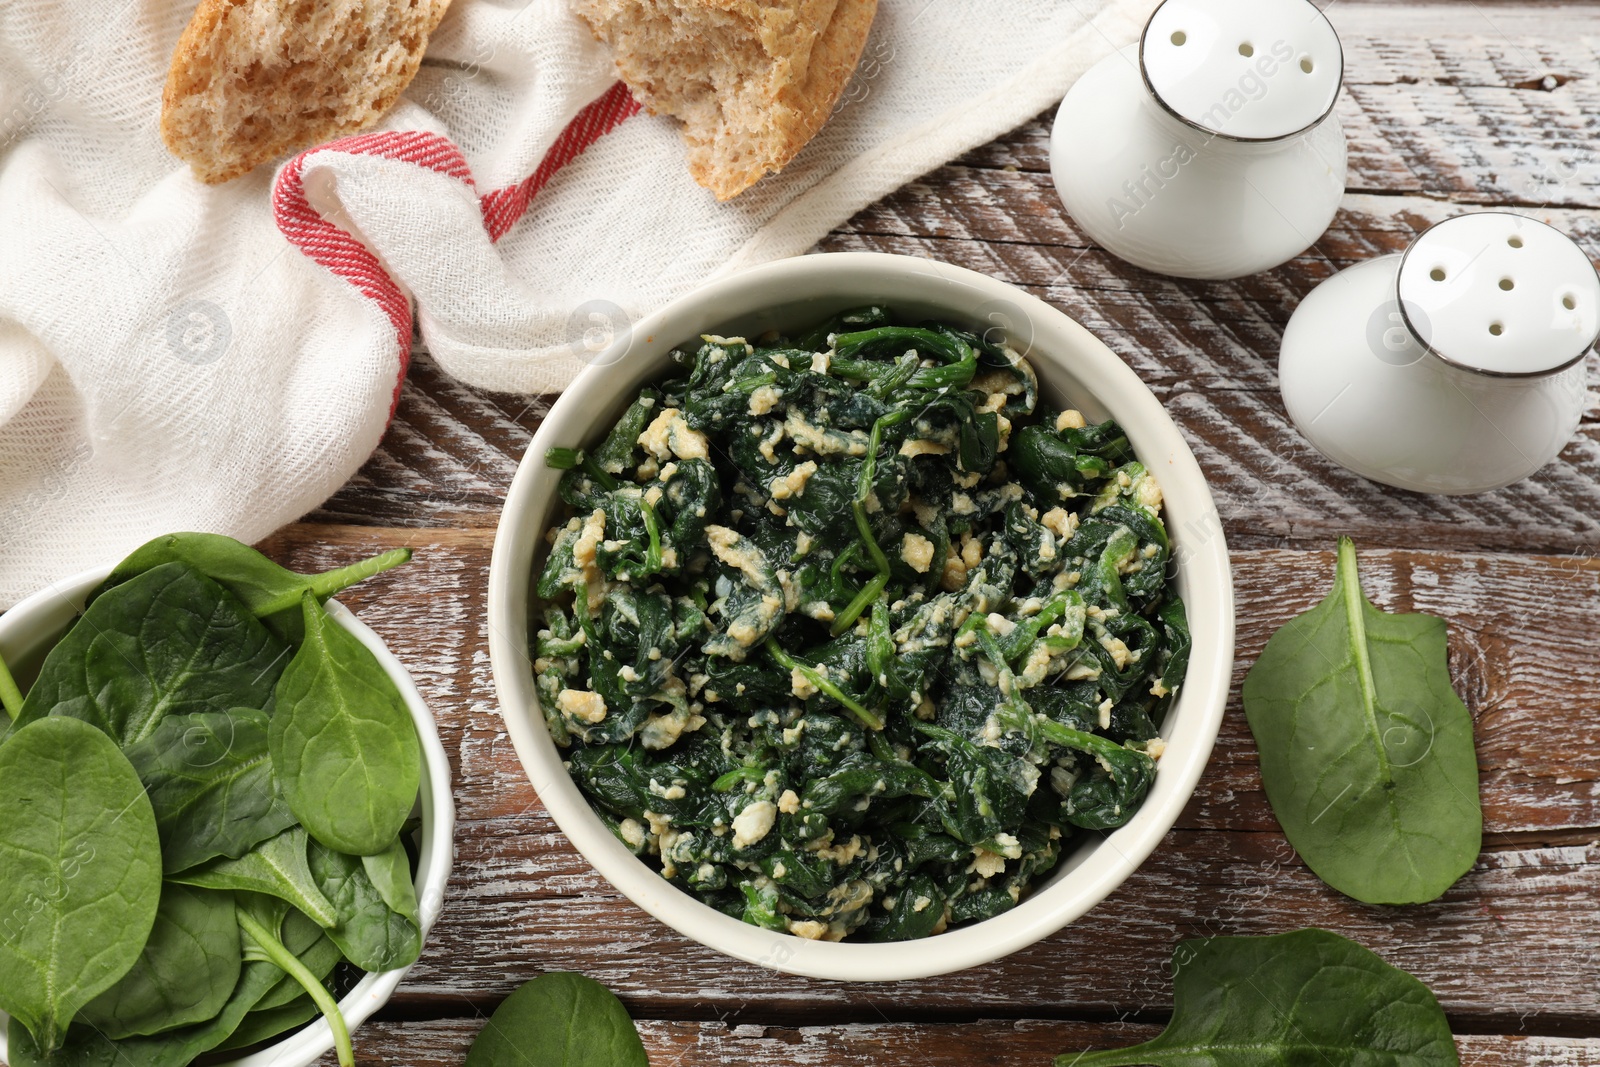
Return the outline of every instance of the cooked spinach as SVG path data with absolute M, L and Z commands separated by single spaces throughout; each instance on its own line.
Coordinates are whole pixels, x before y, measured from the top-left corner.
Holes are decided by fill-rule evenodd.
M 1271 936 L 1206 938 L 1180 942 L 1173 955 L 1174 1011 L 1169 1025 L 1157 1038 L 1130 1048 L 1060 1055 L 1056 1067 L 1221 1067 L 1236 1064 L 1349 1064 L 1364 1067 L 1457 1067 L 1459 1059 L 1446 1017 L 1432 993 L 1420 981 L 1357 944 L 1326 930 L 1308 929 Z
M 1246 716 L 1259 748 L 1263 785 L 1289 840 L 1310 868 L 1333 888 L 1362 902 L 1388 904 L 1420 903 L 1437 899 L 1473 865 L 1481 846 L 1482 822 L 1471 714 L 1450 686 L 1445 621 L 1428 615 L 1391 615 L 1373 606 L 1362 594 L 1354 544 L 1341 538 L 1333 591 L 1315 608 L 1287 624 L 1272 637 L 1242 686 Z
M 420 782 L 421 749 L 408 707 L 370 650 L 348 631 L 331 620 L 309 590 L 302 597 L 304 640 L 277 684 L 276 708 L 267 731 L 271 756 L 285 801 L 313 838 L 334 849 L 359 855 L 383 851 L 396 839 L 413 806 Z
M 21 728 L 0 749 L 0 852 L 5 872 L 0 887 L 0 1008 L 32 1032 L 45 1053 L 57 1049 L 73 1016 L 136 964 L 155 920 L 160 898 L 160 854 L 154 815 L 135 771 L 114 742 L 102 731 L 73 717 L 50 717 Z
M 1054 864 L 1075 834 L 1122 826 L 1147 796 L 1163 746 L 1157 730 L 1181 683 L 1188 655 L 1187 619 L 1171 582 L 1160 490 L 1115 423 L 1089 424 L 1077 411 L 1037 411 L 1037 379 L 1028 363 L 1004 345 L 941 322 L 898 322 L 886 308 L 856 309 L 794 337 L 716 338 L 673 353 L 679 369 L 641 392 L 595 450 L 551 449 L 569 515 L 555 526 L 535 583 L 543 618 L 530 647 L 541 711 L 579 786 L 621 841 L 704 902 L 749 922 L 814 938 L 916 938 L 1012 908 Z
M 0 806 L 9 813 L 0 833 L 7 877 L 0 891 L 0 1007 L 11 1013 L 11 1063 L 60 1067 L 183 1067 L 211 1050 L 264 1040 L 323 1012 L 334 1029 L 341 1064 L 353 1064 L 347 1031 L 330 987 L 339 963 L 375 970 L 409 965 L 420 950 L 416 896 L 405 842 L 420 776 L 420 747 L 404 700 L 370 652 L 324 613 L 321 598 L 410 557 L 404 550 L 312 577 L 288 573 L 244 545 L 208 535 L 176 535 L 151 542 L 120 565 L 42 662 L 38 680 L 25 696 L 0 680 L 0 699 L 16 719 L 0 719 Z M 359 848 L 359 856 L 334 852 L 307 831 Z
M 621 1003 L 608 989 L 588 977 L 570 972 L 550 972 L 519 986 L 495 1011 L 468 1051 L 464 1067 L 648 1067 L 647 1057 L 636 1028 Z

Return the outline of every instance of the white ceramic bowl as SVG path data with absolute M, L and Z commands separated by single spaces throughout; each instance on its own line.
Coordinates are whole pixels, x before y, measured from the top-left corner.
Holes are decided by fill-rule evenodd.
M 453 862 L 454 813 L 450 766 L 432 717 L 404 666 L 390 652 L 379 637 L 336 600 L 325 604 L 330 615 L 371 650 L 400 691 L 415 722 L 423 756 L 417 809 L 421 816 L 419 861 L 415 881 L 423 943 L 442 909 L 444 893 Z M 0 616 L 0 655 L 13 667 L 33 665 L 62 636 L 80 612 L 88 595 L 110 573 L 109 566 L 67 578 L 30 596 Z M 307 1067 L 335 1046 L 330 1026 L 320 1018 L 261 1050 L 216 1067 Z M 389 999 L 407 971 L 409 967 L 365 975 L 339 1003 L 358 1050 L 361 1041 L 355 1028 Z M 9 1018 L 0 1011 L 0 1058 L 6 1057 Z
M 782 971 L 836 980 L 887 981 L 931 976 L 995 960 L 1053 933 L 1107 896 L 1146 858 L 1169 830 L 1194 789 L 1218 732 L 1230 682 L 1234 642 L 1232 586 L 1225 544 L 1211 494 L 1188 447 L 1156 398 L 1118 357 L 1065 314 L 1010 286 L 964 269 L 908 257 L 852 253 L 813 255 L 773 263 L 712 282 L 644 318 L 568 387 L 535 434 L 510 490 L 495 543 L 489 586 L 490 652 L 503 718 L 525 768 L 548 811 L 580 852 L 626 896 L 679 933 L 735 957 Z M 811 325 L 837 311 L 869 303 L 884 303 L 898 313 L 967 323 L 979 330 L 998 330 L 1035 365 L 1045 397 L 1096 418 L 1115 417 L 1164 490 L 1179 588 L 1187 605 L 1194 641 L 1187 679 L 1161 730 L 1168 744 L 1148 799 L 1128 824 L 1063 856 L 1053 875 L 1016 908 L 993 918 L 918 941 L 878 944 L 816 942 L 750 925 L 716 911 L 669 883 L 616 840 L 570 779 L 539 712 L 529 651 L 530 586 L 547 545 L 542 537 L 559 508 L 558 475 L 542 461 L 547 447 L 595 444 L 641 387 L 669 369 L 668 351 L 705 333 L 738 336 Z

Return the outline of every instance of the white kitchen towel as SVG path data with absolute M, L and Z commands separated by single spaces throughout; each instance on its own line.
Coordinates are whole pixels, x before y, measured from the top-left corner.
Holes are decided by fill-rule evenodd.
M 159 98 L 173 46 L 194 7 L 184 0 L 13 0 L 0 6 L 0 607 L 77 570 L 109 564 L 145 539 L 174 529 L 212 530 L 253 542 L 317 505 L 344 483 L 376 446 L 392 413 L 409 354 L 413 311 L 429 351 L 449 373 L 478 388 L 516 392 L 558 391 L 609 337 L 641 315 L 715 275 L 806 250 L 832 227 L 907 181 L 1043 111 L 1090 65 L 1135 37 L 1155 0 L 883 0 L 860 65 L 829 124 L 782 174 L 721 205 L 688 177 L 675 124 L 637 111 L 604 52 L 561 0 L 457 0 L 434 36 L 418 78 L 378 131 L 317 148 L 219 187 L 200 186 L 158 139 Z

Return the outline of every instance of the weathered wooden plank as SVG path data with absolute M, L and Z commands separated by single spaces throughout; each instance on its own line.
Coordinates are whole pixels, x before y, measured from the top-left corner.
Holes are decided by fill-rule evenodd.
M 645 1016 L 753 1019 L 791 1024 L 813 1021 L 932 1021 L 1044 1012 L 1057 1017 L 1170 1011 L 1167 961 L 1178 939 L 1223 934 L 1266 934 L 1312 925 L 1332 929 L 1373 948 L 1425 981 L 1453 1015 L 1512 1030 L 1539 1014 L 1538 1030 L 1566 1032 L 1600 1015 L 1600 961 L 1589 934 L 1600 925 L 1600 846 L 1583 845 L 1490 852 L 1440 902 L 1403 909 L 1359 905 L 1331 891 L 1301 866 L 1279 834 L 1176 830 L 1109 899 L 1063 931 L 990 965 L 938 978 L 893 984 L 840 984 L 776 975 L 726 958 L 668 930 L 616 895 L 537 810 L 522 818 L 467 825 L 458 837 L 458 873 L 431 941 L 396 997 L 402 1005 L 465 999 L 481 1006 L 543 970 L 582 970 L 617 990 Z
M 1367 593 L 1385 609 L 1430 611 L 1450 620 L 1453 676 L 1477 718 L 1486 821 L 1496 838 L 1476 869 L 1439 904 L 1404 910 L 1370 908 L 1343 899 L 1310 876 L 1282 839 L 1260 792 L 1253 747 L 1235 699 L 1218 750 L 1177 831 L 1113 898 L 1063 934 L 991 968 L 863 993 L 884 1012 L 951 1011 L 1128 1011 L 1166 1003 L 1160 967 L 1176 938 L 1208 932 L 1270 932 L 1314 923 L 1349 933 L 1426 978 L 1455 1013 L 1505 1020 L 1521 1012 L 1555 1012 L 1563 1025 L 1600 1010 L 1600 956 L 1586 955 L 1600 916 L 1600 766 L 1595 699 L 1600 679 L 1591 636 L 1600 626 L 1600 561 L 1379 551 L 1362 554 Z M 692 1014 L 749 1002 L 798 1022 L 818 1003 L 848 1015 L 866 1003 L 851 988 L 771 978 L 722 959 L 661 927 L 618 896 L 569 845 L 537 802 L 499 722 L 487 664 L 483 611 L 489 532 L 385 529 L 292 526 L 265 545 L 275 559 L 307 569 L 332 565 L 393 544 L 411 543 L 418 559 L 344 595 L 412 670 L 436 715 L 456 772 L 458 864 L 444 919 L 400 999 L 410 1004 L 464 996 L 475 1003 L 552 966 L 591 972 L 655 1011 Z M 1235 556 L 1241 674 L 1276 627 L 1323 596 L 1333 570 L 1330 554 L 1267 549 Z
M 641 1021 L 638 1026 L 651 1062 L 659 1067 L 738 1067 L 758 1064 L 806 1067 L 1047 1067 L 1054 1055 L 1092 1048 L 1116 1047 L 1146 1040 L 1160 1029 L 1147 1023 L 1085 1023 L 1025 1019 L 1013 1021 L 983 1021 L 960 1025 L 864 1024 L 789 1027 L 721 1022 Z M 458 1067 L 485 1020 L 472 1018 L 413 1022 L 372 1021 L 355 1032 L 357 1062 L 365 1067 Z M 1586 1067 L 1600 1063 L 1600 1040 L 1575 1038 L 1464 1035 L 1456 1039 L 1462 1062 L 1470 1067 L 1507 1067 L 1537 1063 L 1543 1067 Z M 333 1067 L 332 1054 L 317 1062 L 323 1067 Z

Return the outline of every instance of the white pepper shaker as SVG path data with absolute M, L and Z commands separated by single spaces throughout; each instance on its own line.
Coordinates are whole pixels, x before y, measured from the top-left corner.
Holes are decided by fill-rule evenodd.
M 1058 193 L 1076 223 L 1100 246 L 1137 266 L 1168 275 L 1208 279 L 1239 277 L 1271 268 L 1304 251 L 1325 232 L 1343 195 L 1347 169 L 1346 139 L 1333 110 L 1344 77 L 1342 48 L 1332 25 L 1309 0 L 1166 0 L 1150 18 L 1139 43 L 1108 57 L 1080 78 L 1059 106 L 1051 141 L 1051 167 Z
M 1559 230 L 1520 214 L 1482 211 L 1445 220 L 1422 233 L 1405 252 L 1363 262 L 1328 279 L 1302 301 L 1287 326 L 1280 351 L 1280 384 L 1287 411 L 1301 433 L 1330 459 L 1372 480 L 1421 492 L 1470 493 L 1497 488 L 1530 475 L 1556 457 L 1578 428 L 1585 405 L 1585 355 L 1600 334 L 1600 279 L 1584 250 Z

